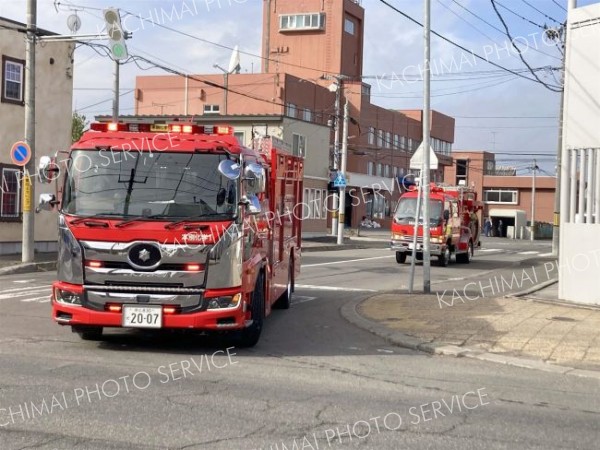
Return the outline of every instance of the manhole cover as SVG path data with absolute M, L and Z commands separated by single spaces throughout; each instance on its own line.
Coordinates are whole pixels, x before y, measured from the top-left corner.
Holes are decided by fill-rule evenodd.
M 574 322 L 577 320 L 569 317 L 555 316 L 550 319 L 550 320 L 561 321 L 570 322 Z

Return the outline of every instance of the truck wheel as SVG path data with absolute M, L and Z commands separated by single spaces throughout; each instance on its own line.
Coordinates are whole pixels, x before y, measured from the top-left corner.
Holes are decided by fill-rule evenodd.
M 406 260 L 407 254 L 404 252 L 396 252 L 396 260 L 398 264 L 404 264 Z
M 291 259 L 288 268 L 288 280 L 285 292 L 281 296 L 272 306 L 276 309 L 289 309 L 291 305 L 294 287 L 294 278 L 293 280 L 294 269 L 292 260 Z
M 450 254 L 450 247 L 447 246 L 442 253 L 438 257 L 438 265 L 442 267 L 446 267 L 449 263 L 451 255 Z
M 238 343 L 240 347 L 254 347 L 258 342 L 262 331 L 264 319 L 264 307 L 265 303 L 264 282 L 262 273 L 258 278 L 252 295 L 251 308 L 251 317 L 253 321 L 251 325 L 243 330 L 241 332 Z
M 98 341 L 102 339 L 103 327 L 91 326 L 72 326 L 72 332 L 77 333 L 82 340 L 93 341 Z
M 467 252 L 459 255 L 456 255 L 457 262 L 460 263 L 467 264 L 471 262 L 473 255 L 473 245 L 471 241 L 470 240 L 468 247 Z

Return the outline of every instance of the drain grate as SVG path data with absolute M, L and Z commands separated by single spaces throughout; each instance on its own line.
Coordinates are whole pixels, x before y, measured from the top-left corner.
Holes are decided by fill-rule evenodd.
M 569 317 L 555 316 L 550 319 L 550 320 L 561 321 L 570 322 L 574 322 L 577 320 Z

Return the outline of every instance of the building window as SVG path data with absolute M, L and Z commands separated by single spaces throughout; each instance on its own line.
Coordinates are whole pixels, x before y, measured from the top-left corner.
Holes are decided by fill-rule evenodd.
M 400 148 L 400 136 L 398 134 L 394 134 L 393 148 L 398 149 Z
M 368 144 L 373 145 L 375 144 L 375 131 L 374 127 L 369 127 L 368 130 Z
M 325 201 L 327 197 L 327 190 L 306 188 L 304 189 L 303 208 L 303 219 L 320 219 L 322 220 L 327 218 L 327 208 L 325 204 Z
M 385 146 L 386 148 L 390 148 L 392 145 L 392 136 L 391 132 L 387 131 L 389 132 L 385 132 Z
M 367 174 L 370 175 L 374 175 L 374 163 L 372 161 L 368 161 L 367 166 Z
M 294 133 L 293 136 L 293 141 L 292 145 L 293 149 L 293 154 L 297 156 L 306 157 L 306 137 L 303 135 L 298 134 Z
M 216 104 L 205 104 L 204 107 L 204 114 L 219 114 L 220 110 L 220 106 Z
M 0 200 L 0 220 L 11 219 L 18 219 L 20 214 L 20 170 L 15 168 L 2 167 L 1 171 Z
M 387 202 L 385 197 L 381 193 L 377 192 L 375 194 L 369 193 L 365 196 L 366 212 L 369 217 L 370 215 L 372 219 L 383 219 L 386 214 L 386 210 Z
M 237 138 L 238 141 L 240 145 L 245 145 L 245 132 L 243 131 L 237 131 L 239 132 L 234 132 L 234 137 Z
M 389 178 L 390 176 L 390 165 L 387 165 L 387 163 L 384 167 L 384 176 L 385 178 Z
M 461 185 L 460 181 L 464 181 L 465 185 L 467 184 L 468 178 L 468 160 L 464 159 L 457 159 L 456 162 L 456 179 L 455 181 L 456 185 Z
M 280 15 L 280 31 L 290 31 L 313 30 L 322 30 L 325 26 L 325 14 L 321 13 L 311 13 L 307 14 L 292 14 Z
M 2 58 L 2 90 L 1 101 L 3 102 L 24 105 L 24 61 L 4 56 Z
M 376 142 L 377 147 L 383 147 L 383 134 L 384 134 L 383 130 L 377 130 L 377 144 Z
M 308 121 L 308 122 L 312 121 L 312 111 L 309 109 L 304 109 L 303 113 L 303 117 L 304 121 Z
M 518 190 L 502 190 L 504 189 L 495 190 L 489 189 L 491 190 L 485 190 L 483 193 L 484 203 L 510 204 L 518 204 Z
M 382 165 L 381 163 L 377 163 L 376 177 L 377 176 L 382 176 Z
M 353 20 L 347 17 L 346 16 L 344 23 L 344 31 L 349 34 L 354 35 L 355 33 L 355 24 Z
M 297 118 L 297 109 L 295 104 L 291 103 L 287 103 L 286 108 L 286 115 L 289 117 Z

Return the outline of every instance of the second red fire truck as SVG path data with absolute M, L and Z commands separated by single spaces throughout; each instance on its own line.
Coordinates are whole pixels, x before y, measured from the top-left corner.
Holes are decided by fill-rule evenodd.
M 303 160 L 279 147 L 266 137 L 253 149 L 240 145 L 229 126 L 204 126 L 193 123 L 96 123 L 59 159 L 41 158 L 40 179 L 58 181 L 57 195 L 41 194 L 40 209 L 59 209 L 59 237 L 58 278 L 52 288 L 52 316 L 57 323 L 70 327 L 84 339 L 101 339 L 104 328 L 183 329 L 236 332 L 241 346 L 254 346 L 259 339 L 264 319 L 274 307 L 288 308 L 301 262 L 301 212 L 294 211 L 302 201 Z
M 447 186 L 431 184 L 429 205 L 430 215 L 430 234 L 429 239 L 431 255 L 437 257 L 440 266 L 447 266 L 454 254 L 457 263 L 469 263 L 474 255 L 475 247 L 479 246 L 479 239 L 480 227 L 477 212 L 482 209 L 481 203 L 477 201 L 477 194 L 474 189 L 463 186 Z M 422 206 L 417 223 L 416 215 L 419 192 L 415 186 L 411 186 L 410 190 L 402 195 L 395 212 L 392 227 L 391 249 L 396 252 L 396 259 L 399 264 L 405 263 L 407 256 L 413 252 L 415 225 L 417 228 L 416 259 L 423 259 L 423 210 Z

